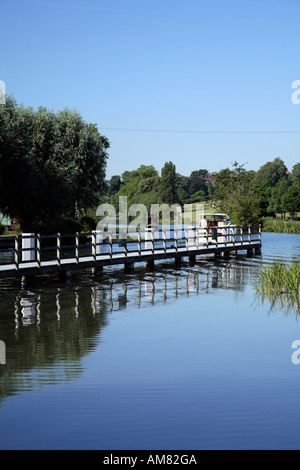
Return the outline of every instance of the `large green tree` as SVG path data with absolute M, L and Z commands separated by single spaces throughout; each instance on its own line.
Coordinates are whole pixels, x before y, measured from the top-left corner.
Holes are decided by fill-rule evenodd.
M 204 169 L 200 170 L 198 170 L 192 171 L 190 177 L 189 176 L 190 182 L 190 191 L 191 195 L 192 195 L 199 192 L 199 191 L 203 191 L 206 196 L 207 192 L 207 184 L 205 178 L 208 174 L 208 171 Z
M 267 210 L 270 215 L 275 216 L 280 213 L 282 218 L 285 218 L 285 214 L 287 210 L 285 204 L 283 204 L 283 198 L 289 188 L 289 181 L 285 178 L 279 181 L 276 186 L 271 189 L 271 196 L 269 200 L 269 204 Z
M 110 200 L 117 210 L 119 206 L 119 196 L 127 196 L 127 203 L 128 207 L 133 204 L 144 204 L 149 209 L 152 203 L 160 203 L 161 199 L 159 193 L 159 186 L 160 178 L 158 172 L 153 165 L 141 165 L 138 169 L 131 171 L 127 171 L 122 174 L 122 184 L 118 192 L 113 195 Z
M 171 204 L 179 202 L 178 199 L 178 182 L 176 170 L 176 166 L 170 161 L 165 163 L 161 171 L 160 194 L 163 203 Z
M 77 112 L 67 110 L 57 113 L 41 108 L 35 111 L 18 104 L 10 96 L 0 110 L 0 211 L 12 217 L 18 218 L 24 231 L 30 231 L 39 226 L 44 228 L 64 214 L 74 214 L 74 209 L 86 208 L 99 202 L 99 197 L 104 187 L 108 140 L 98 133 L 96 126 L 85 122 Z
M 289 212 L 292 218 L 293 218 L 296 212 L 300 212 L 300 185 L 293 185 L 291 186 L 290 186 L 282 197 L 282 204 L 286 212 Z
M 294 165 L 292 171 L 292 178 L 293 184 L 295 184 L 300 185 L 300 163 L 298 163 Z
M 219 206 L 222 211 L 228 214 L 234 224 L 246 225 L 256 223 L 259 221 L 259 209 L 257 197 L 253 186 L 254 172 L 245 170 L 244 165 L 240 165 L 236 161 L 233 165 L 232 169 L 227 168 L 222 170 L 215 175 L 216 187 L 216 192 L 215 196 Z
M 272 190 L 281 180 L 288 179 L 288 171 L 286 166 L 283 161 L 279 158 L 275 158 L 272 162 L 268 162 L 260 167 L 256 174 L 253 182 L 255 189 L 257 195 L 259 199 L 259 203 L 261 214 L 264 216 L 268 215 L 268 210 L 270 201 L 272 194 Z

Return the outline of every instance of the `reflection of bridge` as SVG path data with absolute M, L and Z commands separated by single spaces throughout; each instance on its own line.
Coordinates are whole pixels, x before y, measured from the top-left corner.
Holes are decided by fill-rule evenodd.
M 207 260 L 191 268 L 184 269 L 180 271 L 164 272 L 166 265 L 157 273 L 148 272 L 140 277 L 142 273 L 129 279 L 125 277 L 104 279 L 91 285 L 58 287 L 44 294 L 40 290 L 36 292 L 32 290 L 20 291 L 14 303 L 15 327 L 31 325 L 39 325 L 43 322 L 44 306 L 45 304 L 48 312 L 51 305 L 51 318 L 59 321 L 67 314 L 69 319 L 73 316 L 74 320 L 78 320 L 83 311 L 84 316 L 88 313 L 94 316 L 108 312 L 130 308 L 142 308 L 168 302 L 186 296 L 204 294 L 214 289 L 232 289 L 236 291 L 240 290 L 247 284 L 252 284 L 252 265 L 256 263 L 256 257 L 250 262 L 246 259 L 235 262 L 225 263 L 221 261 L 211 264 Z
M 128 276 L 117 270 L 110 270 L 97 277 L 89 277 L 84 274 L 63 283 L 49 282 L 46 287 L 43 279 L 16 292 L 14 282 L 7 282 L 14 287 L 0 297 L 1 325 L 1 339 L 5 342 L 7 355 L 5 368 L 0 366 L 0 407 L 2 398 L 16 393 L 30 390 L 34 388 L 72 381 L 81 375 L 83 368 L 81 359 L 101 343 L 101 332 L 109 324 L 110 312 L 130 312 L 137 308 L 142 315 L 147 308 L 163 305 L 171 306 L 184 297 L 199 297 L 217 289 L 232 289 L 237 292 L 251 283 L 261 261 L 260 257 L 248 258 L 243 256 L 227 260 L 219 259 L 215 261 L 201 258 L 194 267 L 189 267 L 188 263 L 183 263 L 180 270 L 174 269 L 170 263 L 161 263 L 160 269 L 155 272 L 145 271 L 142 266 L 132 276 Z M 201 312 L 201 302 L 196 302 L 195 307 Z
M 14 237 L 14 244 L 9 253 L 12 258 L 0 266 L 0 277 L 4 278 L 36 275 L 46 273 L 58 272 L 62 275 L 74 270 L 90 268 L 101 271 L 105 266 L 118 265 L 124 265 L 125 272 L 129 272 L 135 263 L 144 262 L 151 268 L 156 260 L 174 259 L 176 265 L 180 265 L 182 258 L 187 257 L 192 265 L 196 261 L 196 256 L 212 254 L 217 257 L 222 256 L 226 257 L 230 253 L 246 250 L 248 255 L 261 250 L 261 228 L 234 226 L 225 226 L 211 229 L 191 227 L 185 230 L 162 230 L 158 232 L 148 229 L 145 233 L 129 234 L 134 240 L 123 242 L 113 240 L 111 232 L 107 234 L 108 241 L 103 241 L 103 232 L 95 231 L 90 234 L 56 235 L 47 235 L 25 234 Z

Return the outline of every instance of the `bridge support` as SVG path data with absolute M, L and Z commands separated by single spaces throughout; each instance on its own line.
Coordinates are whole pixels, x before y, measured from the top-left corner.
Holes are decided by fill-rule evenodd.
M 145 265 L 146 269 L 153 271 L 154 269 L 154 260 L 149 260 L 145 262 Z
M 93 267 L 92 270 L 92 275 L 95 276 L 99 274 L 102 274 L 103 272 L 103 266 L 99 266 L 97 267 Z
M 192 267 L 196 266 L 195 265 L 196 259 L 196 255 L 190 255 L 189 258 L 189 265 Z
M 229 251 L 224 251 L 223 253 L 222 251 L 222 256 L 226 259 L 230 258 L 229 257 Z
M 253 253 L 253 250 L 251 249 L 247 249 L 247 255 L 248 257 L 252 257 Z
M 60 271 L 59 274 L 59 280 L 63 282 L 70 278 L 71 276 L 71 275 L 70 271 Z
M 181 266 L 181 257 L 175 257 L 175 268 L 180 268 Z
M 35 275 L 33 274 L 31 275 L 25 275 L 21 277 L 21 283 L 22 287 L 25 287 L 32 284 L 33 283 L 35 279 Z
M 255 248 L 255 254 L 261 254 L 261 249 L 262 248 L 259 247 Z
M 134 269 L 134 263 L 124 263 L 124 273 L 126 274 L 130 274 Z

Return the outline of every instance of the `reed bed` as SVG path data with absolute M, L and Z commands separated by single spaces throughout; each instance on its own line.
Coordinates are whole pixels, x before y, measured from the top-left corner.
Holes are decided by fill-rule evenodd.
M 265 218 L 262 222 L 262 227 L 264 232 L 286 233 L 293 234 L 300 234 L 300 221 L 282 220 L 277 219 L 273 218 Z
M 276 262 L 269 266 L 263 268 L 259 277 L 260 285 L 261 286 L 257 288 L 261 296 L 262 300 L 266 299 L 270 300 L 273 306 L 278 305 L 285 309 L 285 307 L 292 308 L 298 313 L 300 312 L 300 261 L 293 261 L 289 264 L 285 264 L 282 262 Z

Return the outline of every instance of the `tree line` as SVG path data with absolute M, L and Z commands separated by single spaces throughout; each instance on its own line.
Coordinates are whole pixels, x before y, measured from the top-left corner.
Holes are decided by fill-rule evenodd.
M 129 204 L 138 203 L 144 204 L 149 208 L 151 204 L 174 203 L 182 205 L 187 203 L 212 201 L 217 210 L 229 214 L 233 223 L 242 224 L 258 223 L 266 216 L 279 216 L 284 219 L 287 213 L 292 219 L 300 210 L 300 163 L 295 164 L 290 173 L 282 159 L 276 157 L 274 160 L 261 166 L 258 171 L 246 170 L 245 165 L 234 162 L 231 168 L 225 168 L 218 172 L 209 173 L 206 169 L 192 171 L 189 177 L 176 173 L 176 165 L 172 162 L 166 162 L 159 173 L 152 165 L 141 165 L 137 170 L 127 171 L 120 175 L 114 175 L 107 182 L 107 200 L 117 208 L 119 196 L 127 196 Z
M 289 171 L 282 159 L 278 158 L 261 166 L 258 171 L 246 170 L 245 165 L 234 162 L 231 167 L 212 173 L 205 169 L 196 169 L 188 176 L 177 173 L 175 164 L 171 161 L 165 163 L 159 172 L 153 165 L 142 165 L 135 170 L 112 176 L 108 181 L 106 177 L 106 168 L 110 143 L 107 138 L 99 133 L 96 125 L 86 122 L 77 111 L 65 109 L 56 113 L 41 107 L 36 110 L 18 104 L 13 97 L 8 97 L 5 104 L 0 106 L 0 212 L 5 215 L 17 218 L 23 231 L 46 233 L 71 232 L 96 229 L 97 220 L 95 216 L 97 205 L 107 201 L 118 209 L 119 196 L 127 196 L 128 204 L 141 203 L 150 208 L 151 204 L 183 204 L 208 201 L 214 204 L 216 210 L 227 213 L 233 222 L 239 224 L 258 223 L 263 217 L 279 215 L 283 220 L 287 214 L 293 218 L 300 210 L 300 162 Z

